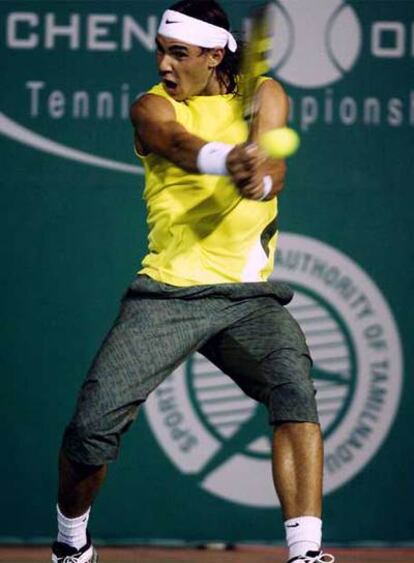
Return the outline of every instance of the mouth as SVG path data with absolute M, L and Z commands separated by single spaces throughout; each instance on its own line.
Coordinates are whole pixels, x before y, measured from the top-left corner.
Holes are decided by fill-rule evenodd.
M 169 79 L 163 78 L 163 83 L 168 93 L 172 94 L 176 93 L 178 86 L 179 85 L 175 82 Z

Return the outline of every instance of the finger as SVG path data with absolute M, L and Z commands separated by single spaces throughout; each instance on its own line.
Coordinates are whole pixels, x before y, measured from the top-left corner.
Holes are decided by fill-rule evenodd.
M 244 185 L 241 189 L 242 192 L 245 197 L 248 197 L 252 199 L 259 199 L 262 197 L 263 193 L 263 187 L 262 182 L 259 183 L 250 181 L 250 182 Z
M 250 164 L 251 165 L 256 166 L 257 164 L 261 159 L 261 152 L 258 146 L 252 143 L 245 146 L 245 148 L 244 152 L 245 152 L 244 158 L 245 162 Z

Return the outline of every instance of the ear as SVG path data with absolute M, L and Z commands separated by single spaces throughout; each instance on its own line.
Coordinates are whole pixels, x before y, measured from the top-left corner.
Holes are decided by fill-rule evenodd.
M 208 59 L 208 63 L 210 68 L 215 68 L 220 65 L 225 55 L 225 49 L 223 48 L 213 48 L 215 49 L 210 49 Z

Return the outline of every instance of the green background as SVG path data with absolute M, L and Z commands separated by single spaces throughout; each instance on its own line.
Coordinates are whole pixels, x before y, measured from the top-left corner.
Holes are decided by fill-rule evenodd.
M 146 248 L 145 208 L 142 199 L 143 176 L 94 167 L 36 150 L 0 134 L 1 165 L 1 373 L 0 412 L 2 427 L 0 541 L 43 541 L 55 534 L 56 459 L 62 432 L 72 410 L 78 389 L 93 356 L 115 316 L 121 294 L 134 275 Z M 329 88 L 337 101 L 349 95 L 358 100 L 374 95 L 384 103 L 393 96 L 405 100 L 404 121 L 400 126 L 363 124 L 361 120 L 350 126 L 319 121 L 302 134 L 302 150 L 290 163 L 286 188 L 280 200 L 280 228 L 319 239 L 349 255 L 378 285 L 394 314 L 402 340 L 405 366 L 404 388 L 397 417 L 380 451 L 356 477 L 325 499 L 325 540 L 339 543 L 369 541 L 404 542 L 414 541 L 413 484 L 414 446 L 412 436 L 413 391 L 413 255 L 414 107 L 410 124 L 409 95 L 414 89 L 413 0 L 350 1 L 363 27 L 362 51 L 353 69 Z M 27 81 L 44 81 L 45 91 L 60 90 L 68 94 L 77 90 L 118 92 L 127 83 L 132 97 L 150 87 L 157 79 L 153 54 L 136 43 L 131 51 L 98 52 L 85 49 L 86 15 L 93 13 L 130 15 L 145 27 L 147 14 L 160 14 L 168 2 L 128 1 L 28 2 L 0 0 L 0 59 L 1 97 L 0 112 L 34 132 L 68 146 L 114 160 L 137 165 L 132 148 L 132 132 L 127 119 L 73 119 L 69 112 L 59 120 L 49 117 L 43 94 L 38 117 L 31 116 Z M 280 510 L 250 508 L 221 500 L 203 491 L 171 464 L 150 431 L 143 415 L 126 437 L 119 462 L 111 467 L 109 481 L 98 499 L 91 524 L 92 534 L 103 540 L 178 540 L 281 541 Z M 405 55 L 397 59 L 374 58 L 370 46 L 371 22 L 380 20 L 403 22 L 407 33 Z M 6 40 L 6 17 L 12 12 L 38 13 L 40 45 L 35 49 L 10 49 Z M 69 50 L 65 39 L 57 40 L 57 49 L 44 49 L 44 15 L 50 12 L 66 23 L 69 13 L 81 14 L 81 49 Z M 296 105 L 305 96 L 314 96 L 321 104 L 327 88 L 306 89 L 285 85 Z M 223 1 L 237 28 L 252 2 Z M 120 42 L 120 25 L 114 25 L 110 40 Z M 300 130 L 298 114 L 290 124 Z M 303 0 L 304 9 L 312 10 L 311 1 Z

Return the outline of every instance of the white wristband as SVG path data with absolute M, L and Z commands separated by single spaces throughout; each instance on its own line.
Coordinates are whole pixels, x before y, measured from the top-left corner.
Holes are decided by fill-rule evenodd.
M 227 168 L 226 163 L 227 157 L 235 145 L 218 142 L 210 142 L 203 146 L 200 150 L 197 157 L 197 166 L 201 174 L 203 174 L 227 176 L 229 174 Z
M 263 177 L 263 191 L 262 196 L 259 200 L 264 200 L 270 193 L 272 189 L 273 185 L 273 181 L 270 175 L 268 175 Z

